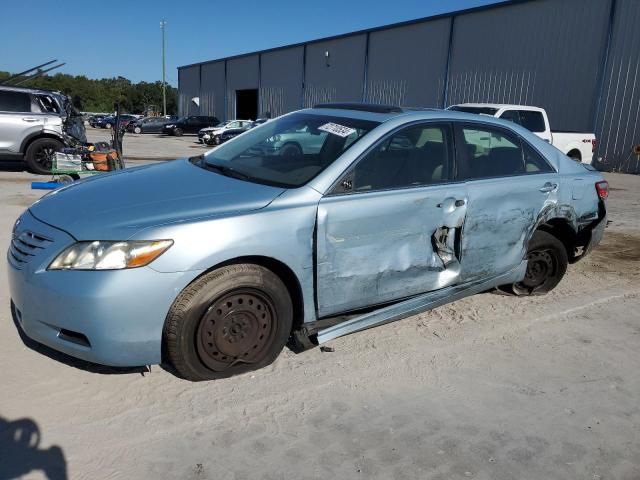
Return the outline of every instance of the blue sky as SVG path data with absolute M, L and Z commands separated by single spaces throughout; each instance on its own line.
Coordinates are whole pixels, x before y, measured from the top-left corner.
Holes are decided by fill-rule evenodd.
M 23 0 L 16 2 L 3 2 L 0 17 L 0 70 L 16 72 L 56 58 L 67 65 L 60 72 L 85 75 L 91 78 L 124 76 L 134 81 L 153 81 L 161 79 L 161 42 L 159 22 L 164 17 L 167 22 L 167 82 L 177 86 L 177 66 L 279 46 L 486 4 L 496 3 L 496 0 L 353 0 L 325 0 L 217 1 L 113 0 L 98 2 L 87 0 L 50 1 L 40 0 Z

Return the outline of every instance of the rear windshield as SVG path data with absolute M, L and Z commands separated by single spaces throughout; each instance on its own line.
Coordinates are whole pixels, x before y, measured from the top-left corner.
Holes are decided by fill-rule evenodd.
M 294 188 L 304 185 L 332 163 L 365 135 L 380 123 L 357 119 L 302 113 L 295 113 L 268 122 L 248 131 L 206 154 L 201 166 L 217 171 L 231 173 L 250 181 L 289 188 Z
M 491 107 L 459 106 L 452 106 L 448 108 L 449 110 L 458 111 L 469 113 L 490 115 L 493 116 L 499 109 Z

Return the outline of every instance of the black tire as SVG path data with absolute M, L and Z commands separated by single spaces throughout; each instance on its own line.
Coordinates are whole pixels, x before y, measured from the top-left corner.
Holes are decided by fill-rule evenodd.
M 528 263 L 525 278 L 520 282 L 513 284 L 512 289 L 515 294 L 523 296 L 528 295 L 543 295 L 554 289 L 559 283 L 566 272 L 568 263 L 568 256 L 564 244 L 557 238 L 548 232 L 537 230 L 533 235 L 529 243 L 527 254 Z
M 182 136 L 183 134 L 183 130 L 180 128 L 175 128 L 173 131 L 173 135 L 178 136 Z
M 50 138 L 41 138 L 32 142 L 26 150 L 25 161 L 30 171 L 34 173 L 43 175 L 50 174 L 53 162 L 53 155 L 64 147 L 63 143 L 56 139 Z
M 280 156 L 287 157 L 298 157 L 303 155 L 303 151 L 299 144 L 295 143 L 287 143 L 282 146 L 279 152 Z
M 137 134 L 141 134 L 142 132 L 142 128 L 139 126 L 135 126 L 133 129 L 133 133 Z
M 166 318 L 163 337 L 165 356 L 182 378 L 194 381 L 208 380 L 227 377 L 261 368 L 272 363 L 283 349 L 291 333 L 293 318 L 293 306 L 287 288 L 276 274 L 263 267 L 250 264 L 238 264 L 220 268 L 201 277 L 183 290 L 173 304 Z

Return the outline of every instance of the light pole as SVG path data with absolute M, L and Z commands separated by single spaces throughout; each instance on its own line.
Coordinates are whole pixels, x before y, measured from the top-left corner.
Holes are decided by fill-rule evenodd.
M 160 23 L 160 26 L 162 34 L 162 82 L 163 104 L 163 115 L 165 116 L 167 115 L 166 100 L 166 74 L 165 51 L 165 32 L 166 22 L 163 18 Z

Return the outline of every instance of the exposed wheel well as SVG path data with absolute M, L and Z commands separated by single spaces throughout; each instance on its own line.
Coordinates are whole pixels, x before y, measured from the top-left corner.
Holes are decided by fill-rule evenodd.
M 538 227 L 538 229 L 547 232 L 559 239 L 565 247 L 569 261 L 571 262 L 575 256 L 575 251 L 578 241 L 578 235 L 571 225 L 564 219 L 556 218 L 548 221 Z
M 268 269 L 277 275 L 283 281 L 289 292 L 292 301 L 294 312 L 293 325 L 293 330 L 298 329 L 304 321 L 304 307 L 301 287 L 298 279 L 294 272 L 287 265 L 280 261 L 269 257 L 259 256 L 247 256 L 240 257 L 224 262 L 213 267 L 209 271 L 217 269 L 224 266 L 235 264 L 253 264 L 261 266 Z
M 578 160 L 582 160 L 581 152 L 577 149 L 571 149 L 567 154 L 568 157 Z
M 53 134 L 44 133 L 42 134 L 38 134 L 27 138 L 23 143 L 21 147 L 21 153 L 26 154 L 26 152 L 29 147 L 34 141 L 45 138 L 48 138 L 56 140 L 62 143 L 64 143 L 61 138 Z

